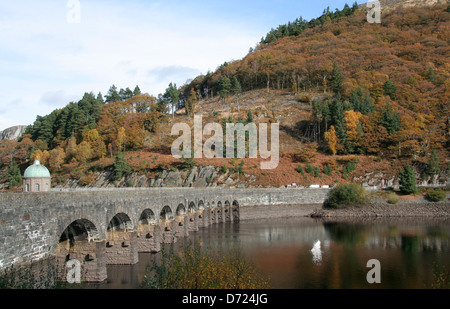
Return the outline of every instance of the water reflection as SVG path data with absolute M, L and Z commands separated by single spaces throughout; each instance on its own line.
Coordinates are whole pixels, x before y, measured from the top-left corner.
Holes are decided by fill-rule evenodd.
M 294 289 L 325 289 L 384 288 L 390 289 L 417 288 L 421 289 L 430 287 L 433 282 L 433 267 L 450 269 L 450 227 L 448 219 L 378 219 L 325 221 L 307 218 L 291 218 L 287 219 L 249 221 L 238 224 L 220 224 L 199 230 L 183 241 L 165 246 L 165 250 L 176 249 L 189 242 L 199 245 L 206 249 L 221 250 L 225 252 L 231 249 L 239 249 L 249 257 L 259 268 L 270 276 L 273 288 Z M 159 258 L 160 254 L 139 254 L 140 263 L 133 266 L 108 266 L 108 282 L 101 286 L 94 286 L 104 288 L 138 288 L 144 277 L 146 268 Z M 367 263 L 371 258 L 381 261 L 382 283 L 378 285 L 370 285 L 365 278 L 368 272 Z
M 322 242 L 318 241 L 314 244 L 313 250 L 312 248 L 311 252 L 313 256 L 313 263 L 316 264 L 320 264 L 322 261 L 322 256 L 321 243 Z

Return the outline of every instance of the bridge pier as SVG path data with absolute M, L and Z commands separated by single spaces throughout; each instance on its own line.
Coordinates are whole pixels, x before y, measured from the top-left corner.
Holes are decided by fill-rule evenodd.
M 233 204 L 232 209 L 232 216 L 233 222 L 240 222 L 240 217 L 239 204 L 236 200 Z
M 190 212 L 188 215 L 188 228 L 189 232 L 196 232 L 199 230 L 198 219 L 197 221 L 197 216 L 196 212 Z
M 216 209 L 216 223 L 221 223 L 225 222 L 224 210 L 222 206 L 219 201 L 218 207 Z
M 214 207 L 209 210 L 210 225 L 213 225 L 218 223 L 217 214 L 217 209 Z
M 228 223 L 233 221 L 231 209 L 230 203 L 227 201 L 225 204 L 224 211 L 223 209 L 224 215 L 224 222 Z
M 160 222 L 162 232 L 161 239 L 161 243 L 166 244 L 176 243 L 177 242 L 176 229 L 176 221 L 172 220 L 171 221 L 163 220 L 162 220 L 161 224 Z
M 137 242 L 138 252 L 147 253 L 155 253 L 161 251 L 161 230 L 159 226 L 155 225 L 139 225 L 137 232 Z
M 180 237 L 188 237 L 189 235 L 188 224 L 188 220 L 187 216 L 183 214 L 184 215 L 178 215 L 175 220 L 175 235 L 177 238 Z
M 209 211 L 202 209 L 200 210 L 199 210 L 197 214 L 198 220 L 198 227 L 200 228 L 204 228 L 209 226 L 210 225 L 209 212 Z
M 117 231 L 108 231 L 107 234 L 105 254 L 106 262 L 107 265 L 132 265 L 137 264 L 139 260 L 138 257 L 137 232 Z
M 71 260 L 77 260 L 81 263 L 81 280 L 84 282 L 102 282 L 107 279 L 107 272 L 105 260 L 105 241 L 98 241 L 90 242 L 86 240 L 73 242 L 73 241 L 68 240 L 58 244 L 56 251 L 56 262 L 58 274 L 59 277 L 65 281 L 68 269 L 66 267 L 67 262 Z

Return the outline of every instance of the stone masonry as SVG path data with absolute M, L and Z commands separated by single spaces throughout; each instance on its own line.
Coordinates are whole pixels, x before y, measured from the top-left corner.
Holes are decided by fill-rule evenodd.
M 211 224 L 222 222 L 235 222 L 250 219 L 305 215 L 321 208 L 329 193 L 329 189 L 225 189 L 217 188 L 195 189 L 179 189 L 103 190 L 83 192 L 55 192 L 24 194 L 0 194 L 0 270 L 13 265 L 36 261 L 56 256 L 60 264 L 71 258 L 76 258 L 82 261 L 87 272 L 84 281 L 101 281 L 106 279 L 106 264 L 134 264 L 138 262 L 138 252 L 156 252 L 160 250 L 160 243 L 175 242 L 177 237 L 183 237 Z

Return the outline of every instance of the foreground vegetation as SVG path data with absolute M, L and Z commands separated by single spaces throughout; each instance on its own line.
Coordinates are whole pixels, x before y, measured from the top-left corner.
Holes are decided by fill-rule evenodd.
M 224 254 L 210 250 L 203 251 L 201 247 L 197 246 L 188 245 L 183 247 L 179 254 L 163 251 L 162 254 L 161 262 L 148 269 L 142 287 L 150 289 L 264 289 L 269 288 L 269 281 L 242 253 L 237 250 L 230 250 L 228 253 Z
M 364 188 L 357 184 L 340 184 L 333 189 L 330 193 L 327 203 L 327 207 L 334 208 L 342 208 L 359 205 L 365 204 L 369 201 L 368 196 Z
M 45 261 L 23 266 L 12 266 L 0 271 L 0 289 L 10 289 L 27 290 L 46 289 L 50 290 L 57 289 L 79 289 L 84 286 L 81 284 L 70 284 L 63 280 L 58 276 L 59 270 Z

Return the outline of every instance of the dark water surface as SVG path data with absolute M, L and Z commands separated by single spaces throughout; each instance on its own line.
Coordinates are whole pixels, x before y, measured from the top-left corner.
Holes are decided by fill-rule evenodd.
M 236 224 L 220 224 L 202 229 L 174 245 L 166 245 L 166 249 L 177 248 L 187 243 L 196 243 L 204 247 L 227 252 L 231 249 L 239 248 L 264 273 L 270 276 L 271 287 L 275 289 L 370 289 L 374 288 L 393 289 L 422 289 L 430 288 L 435 280 L 433 275 L 434 271 L 450 270 L 450 219 L 412 219 L 408 218 L 396 219 L 340 219 L 336 222 L 305 218 L 290 218 L 266 220 L 247 221 Z M 160 254 L 139 254 L 139 264 L 131 266 L 108 266 L 108 280 L 105 284 L 90 286 L 94 288 L 135 289 L 140 287 L 147 267 L 151 266 Z M 367 267 L 367 261 L 377 258 L 381 265 L 381 284 L 368 284 L 367 273 L 372 269 Z

